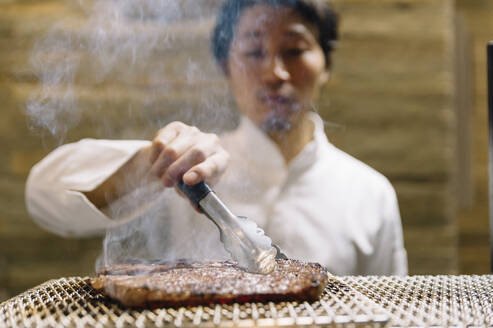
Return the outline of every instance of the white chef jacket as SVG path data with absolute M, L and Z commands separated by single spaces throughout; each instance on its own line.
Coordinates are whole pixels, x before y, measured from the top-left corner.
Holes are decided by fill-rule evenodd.
M 254 220 L 290 258 L 319 262 L 335 274 L 346 275 L 370 274 L 403 275 L 407 274 L 407 257 L 403 244 L 402 229 L 395 191 L 387 179 L 375 170 L 333 146 L 327 139 L 321 118 L 315 113 L 310 115 L 315 127 L 313 139 L 287 166 L 276 145 L 245 116 L 236 130 L 222 136 L 222 145 L 232 155 L 228 168 L 214 188 L 218 195 L 234 213 Z M 47 229 L 65 236 L 82 236 L 107 231 L 104 248 L 105 256 L 115 261 L 131 257 L 143 257 L 165 259 L 187 258 L 192 259 L 225 259 L 229 257 L 220 243 L 218 230 L 208 219 L 192 210 L 188 202 L 177 195 L 173 188 L 164 190 L 160 183 L 142 186 L 101 212 L 82 193 L 94 189 L 121 167 L 142 147 L 149 145 L 149 141 L 127 140 L 103 140 L 85 139 L 78 142 L 59 147 L 31 169 L 26 186 L 27 208 L 34 220 Z

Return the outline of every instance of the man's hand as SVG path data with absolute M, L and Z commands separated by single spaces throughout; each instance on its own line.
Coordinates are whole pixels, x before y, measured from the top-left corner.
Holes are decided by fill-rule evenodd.
M 165 186 L 172 187 L 181 179 L 188 185 L 194 185 L 204 180 L 210 181 L 219 177 L 225 170 L 227 166 L 229 158 L 229 154 L 223 149 L 219 142 L 219 138 L 214 134 L 204 133 L 195 127 L 189 126 L 180 122 L 172 122 L 159 130 L 151 145 L 150 153 L 151 173 L 160 178 Z

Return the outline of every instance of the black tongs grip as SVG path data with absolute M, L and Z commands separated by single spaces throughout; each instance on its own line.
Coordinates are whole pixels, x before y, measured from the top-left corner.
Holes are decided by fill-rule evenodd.
M 200 201 L 208 195 L 212 190 L 206 182 L 202 181 L 195 185 L 191 186 L 184 183 L 183 180 L 180 180 L 177 185 L 178 187 L 183 193 L 196 207 L 200 209 Z

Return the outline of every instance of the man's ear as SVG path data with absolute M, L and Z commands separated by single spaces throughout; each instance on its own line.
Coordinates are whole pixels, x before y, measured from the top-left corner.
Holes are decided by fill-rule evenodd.
M 321 74 L 319 77 L 319 85 L 321 86 L 328 82 L 330 78 L 330 71 L 327 67 Z

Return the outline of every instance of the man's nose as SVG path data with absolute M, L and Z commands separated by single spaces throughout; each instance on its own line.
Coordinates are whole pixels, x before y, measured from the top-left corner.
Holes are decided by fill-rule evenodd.
M 268 83 L 276 83 L 289 80 L 290 76 L 289 72 L 286 67 L 284 61 L 278 56 L 268 56 L 264 67 L 263 74 L 264 80 Z

